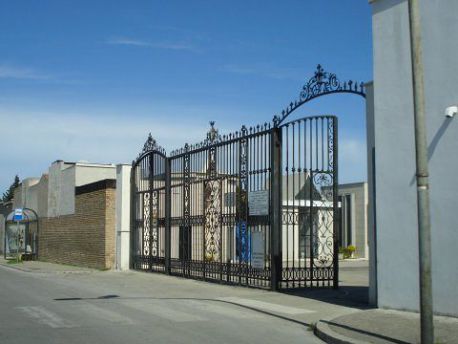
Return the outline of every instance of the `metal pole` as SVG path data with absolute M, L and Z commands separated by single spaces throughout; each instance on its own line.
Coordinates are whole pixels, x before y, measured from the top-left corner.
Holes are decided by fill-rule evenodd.
M 16 235 L 16 242 L 17 248 L 16 257 L 16 261 L 19 262 L 19 221 L 17 221 L 16 224 L 17 224 Z
M 425 117 L 424 86 L 423 79 L 423 70 L 419 5 L 419 0 L 409 0 L 409 15 L 413 87 L 415 134 L 416 165 L 418 224 L 419 256 L 420 294 L 421 340 L 421 344 L 432 344 L 434 340 L 433 309 L 431 267 L 431 232 L 429 198 L 428 163 Z
M 334 248 L 333 255 L 334 253 L 333 262 L 334 267 L 333 288 L 336 289 L 339 287 L 339 261 L 338 257 L 339 245 L 338 235 L 339 229 L 339 225 L 342 221 L 339 210 L 338 205 L 339 192 L 338 175 L 338 119 L 335 115 L 332 119 L 333 133 L 332 139 L 334 144 L 333 149 L 333 220 L 333 242 Z
M 132 269 L 137 268 L 135 261 L 136 247 L 135 240 L 137 232 L 136 223 L 136 205 L 135 201 L 136 193 L 135 177 L 136 169 L 136 165 L 133 160 L 132 164 L 130 176 L 130 206 L 131 204 L 130 213 L 130 225 L 129 238 L 130 240 L 129 245 L 130 249 L 129 260 L 129 268 Z
M 171 158 L 165 158 L 165 271 L 167 275 L 171 273 L 171 213 Z
M 271 226 L 271 260 L 270 264 L 271 268 L 271 290 L 276 291 L 279 289 L 282 276 L 282 191 L 282 173 L 281 169 L 282 139 L 282 128 L 273 128 L 271 134 L 271 173 L 272 183 L 271 181 L 272 208 L 271 217 L 272 215 Z

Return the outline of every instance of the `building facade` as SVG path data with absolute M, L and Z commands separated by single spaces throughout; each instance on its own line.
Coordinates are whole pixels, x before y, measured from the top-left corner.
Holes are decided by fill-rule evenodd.
M 74 163 L 58 160 L 49 167 L 48 173 L 43 174 L 40 178 L 25 178 L 14 193 L 13 208 L 32 208 L 38 215 L 39 228 L 38 232 L 39 252 L 40 260 L 84 266 L 102 269 L 112 269 L 115 265 L 115 256 L 116 196 L 116 165 L 92 164 L 81 162 Z
M 368 209 L 369 205 L 368 200 L 368 184 L 364 182 L 357 183 L 341 184 L 339 186 L 340 220 L 339 227 L 339 242 L 341 247 L 355 246 L 356 250 L 354 255 L 358 258 L 362 258 L 369 259 L 368 222 Z
M 374 223 L 375 234 L 374 247 L 376 254 L 371 263 L 371 295 L 375 295 L 379 307 L 419 311 L 419 270 L 415 148 L 412 81 L 408 5 L 407 0 L 372 0 L 374 69 L 374 85 L 373 107 L 373 119 L 374 149 L 369 161 L 374 173 L 368 173 L 375 177 L 373 185 Z M 458 119 L 445 116 L 445 109 L 458 103 L 458 75 L 456 71 L 458 51 L 458 2 L 454 0 L 420 1 L 421 29 L 422 39 L 426 122 L 430 180 L 430 197 L 432 249 L 432 270 L 434 311 L 438 314 L 458 316 L 458 265 L 455 256 L 458 239 L 458 227 L 455 215 L 457 189 L 453 181 L 458 165 Z

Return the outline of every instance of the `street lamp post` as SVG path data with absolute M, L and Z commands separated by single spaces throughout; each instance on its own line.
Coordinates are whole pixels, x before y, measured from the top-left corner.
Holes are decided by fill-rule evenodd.
M 415 134 L 416 166 L 417 196 L 418 224 L 419 258 L 420 311 L 421 323 L 421 344 L 432 344 L 434 340 L 432 287 L 431 266 L 431 231 L 429 197 L 429 182 L 427 144 L 426 135 L 424 90 L 421 33 L 419 6 L 419 0 L 409 0 L 410 45 L 411 49 L 412 72 L 413 86 L 414 110 Z

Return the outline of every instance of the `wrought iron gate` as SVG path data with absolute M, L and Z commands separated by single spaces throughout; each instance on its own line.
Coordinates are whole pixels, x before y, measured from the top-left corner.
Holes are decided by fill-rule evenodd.
M 362 86 L 352 82 L 341 84 L 334 75 L 326 73 L 319 65 L 315 76 L 305 85 L 298 101 L 290 104 L 272 123 L 249 128 L 243 126 L 239 132 L 221 136 L 215 128 L 213 122 L 205 140 L 195 145 L 186 145 L 168 156 L 150 135 L 132 169 L 132 197 L 131 264 L 134 269 L 163 272 L 185 277 L 273 289 L 320 286 L 338 286 L 338 229 L 337 118 L 333 116 L 308 117 L 286 123 L 282 123 L 290 113 L 309 100 L 324 94 L 340 92 L 364 94 Z

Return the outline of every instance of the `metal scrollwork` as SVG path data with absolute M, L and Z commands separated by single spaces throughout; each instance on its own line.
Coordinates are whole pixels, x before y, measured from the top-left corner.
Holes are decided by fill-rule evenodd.
M 150 223 L 150 193 L 145 193 L 143 197 L 143 255 L 148 256 L 150 253 L 150 230 L 151 232 Z
M 155 151 L 165 155 L 166 153 L 165 149 L 159 145 L 158 145 L 156 140 L 153 138 L 151 133 L 149 133 L 148 137 L 144 144 L 142 151 L 138 154 L 137 160 L 138 160 L 146 153 L 152 152 Z
M 152 195 L 151 212 L 152 210 L 151 218 L 152 224 L 151 222 L 152 241 L 152 245 L 151 252 L 152 256 L 158 256 L 158 191 L 154 191 L 153 190 Z
M 210 180 L 205 185 L 205 259 L 209 261 L 215 261 L 219 260 L 220 254 L 220 246 L 221 239 L 219 236 L 218 228 L 220 227 L 220 214 L 221 190 L 221 186 L 218 180 Z
M 334 140 L 335 126 L 336 124 L 334 119 L 328 121 L 328 154 L 329 170 L 334 171 L 334 167 L 335 145 Z
M 323 95 L 335 93 L 351 93 L 365 97 L 366 95 L 363 81 L 359 83 L 358 82 L 350 80 L 343 82 L 340 81 L 335 73 L 325 71 L 321 65 L 318 65 L 313 77 L 309 79 L 303 87 L 298 99 L 288 105 L 281 113 L 281 115 L 276 115 L 273 119 L 273 125 L 276 127 L 280 125 L 292 112 L 305 103 L 313 99 Z
M 208 151 L 208 167 L 207 174 L 208 178 L 213 178 L 217 177 L 217 163 L 216 158 L 217 160 L 216 148 L 214 147 L 210 147 L 210 148 Z
M 190 225 L 190 181 L 191 183 L 190 176 L 190 156 L 189 154 L 185 154 L 183 158 L 183 212 L 184 224 L 186 227 Z
M 313 180 L 314 188 L 320 193 L 321 197 L 320 205 L 317 203 L 317 214 L 315 219 L 315 229 L 313 235 L 313 239 L 315 246 L 314 250 L 315 258 L 313 261 L 314 267 L 328 267 L 332 266 L 334 258 L 334 216 L 332 203 L 334 199 L 334 191 L 333 189 L 334 181 L 332 173 L 318 173 L 313 175 Z
M 313 77 L 303 86 L 303 89 L 300 94 L 300 98 L 303 100 L 307 100 L 317 96 L 321 93 L 335 91 L 340 89 L 340 83 L 335 73 L 325 72 L 321 65 L 318 65 Z
M 218 131 L 219 130 L 214 127 L 215 123 L 215 121 L 210 121 L 210 125 L 211 127 L 207 134 L 207 143 L 209 144 L 213 144 L 218 142 L 221 141 L 221 137 L 218 132 Z

